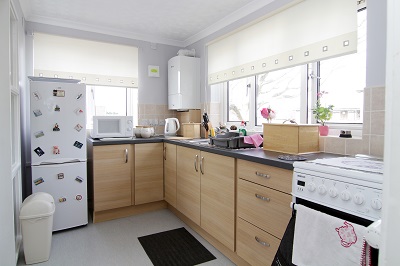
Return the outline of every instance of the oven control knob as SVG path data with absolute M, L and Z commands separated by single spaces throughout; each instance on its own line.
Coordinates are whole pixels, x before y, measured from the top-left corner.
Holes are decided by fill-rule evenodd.
M 345 190 L 341 192 L 340 196 L 342 200 L 346 201 L 350 200 L 351 196 L 350 192 L 346 190 Z
M 382 207 L 382 203 L 381 199 L 377 198 L 373 199 L 372 199 L 371 203 L 371 207 L 376 210 L 380 210 Z
M 312 182 L 308 183 L 307 189 L 311 192 L 314 192 L 316 188 L 316 184 Z
M 318 188 L 318 193 L 322 195 L 325 195 L 327 191 L 327 189 L 325 185 L 320 185 Z
M 329 187 L 329 193 L 330 197 L 335 198 L 338 196 L 338 191 L 335 187 L 331 187 L 330 189 Z
M 364 196 L 360 193 L 356 193 L 353 198 L 354 203 L 358 204 L 359 205 L 363 204 L 364 202 Z

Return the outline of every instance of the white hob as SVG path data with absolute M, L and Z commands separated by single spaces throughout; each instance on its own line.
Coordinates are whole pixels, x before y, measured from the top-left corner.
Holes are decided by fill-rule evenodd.
M 301 162 L 295 162 L 292 187 L 292 196 L 303 199 L 363 218 L 374 221 L 380 219 L 381 215 L 382 201 L 383 165 L 382 161 L 350 157 L 336 157 L 338 158 L 319 159 L 311 161 Z

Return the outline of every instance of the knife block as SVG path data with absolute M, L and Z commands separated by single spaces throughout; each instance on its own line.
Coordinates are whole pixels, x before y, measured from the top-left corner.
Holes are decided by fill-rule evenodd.
M 201 132 L 200 137 L 203 138 L 209 138 L 210 131 L 212 126 L 211 122 L 208 122 L 208 129 L 210 130 L 206 130 L 202 124 L 201 125 Z

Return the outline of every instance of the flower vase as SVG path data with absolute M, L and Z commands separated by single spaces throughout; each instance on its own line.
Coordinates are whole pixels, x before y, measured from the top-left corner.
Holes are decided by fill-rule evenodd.
M 325 125 L 321 125 L 320 127 L 319 125 L 319 132 L 320 136 L 327 136 L 329 132 L 329 127 Z

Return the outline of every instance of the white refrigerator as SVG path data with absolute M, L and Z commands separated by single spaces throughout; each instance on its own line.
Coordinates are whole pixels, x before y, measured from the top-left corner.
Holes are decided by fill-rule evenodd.
M 86 88 L 85 84 L 80 84 L 79 80 L 65 79 L 50 79 L 30 77 L 30 133 L 32 181 L 32 192 L 46 192 L 52 195 L 55 201 L 56 208 L 53 218 L 53 231 L 61 230 L 88 224 L 88 218 L 86 144 Z

